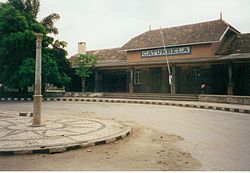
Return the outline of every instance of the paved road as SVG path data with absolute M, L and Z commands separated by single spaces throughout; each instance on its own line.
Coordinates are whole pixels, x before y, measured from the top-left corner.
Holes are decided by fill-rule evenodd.
M 124 121 L 133 121 L 148 127 L 150 127 L 165 133 L 181 136 L 184 140 L 177 143 L 178 147 L 187 152 L 191 153 L 193 157 L 201 162 L 201 170 L 250 170 L 250 116 L 247 114 L 234 113 L 218 111 L 187 108 L 155 105 L 127 104 L 93 103 L 52 102 L 43 102 L 43 114 L 49 114 L 53 117 L 53 111 L 57 112 L 62 110 L 62 113 L 79 112 L 85 112 L 94 113 L 98 116 L 106 118 L 115 118 Z M 32 111 L 32 102 L 27 103 L 0 103 L 0 110 L 19 111 Z

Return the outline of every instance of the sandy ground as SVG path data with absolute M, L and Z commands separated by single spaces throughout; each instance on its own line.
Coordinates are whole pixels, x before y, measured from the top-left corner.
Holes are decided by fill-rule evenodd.
M 79 150 L 58 155 L 45 155 L 4 157 L 0 157 L 0 169 L 32 170 L 32 168 L 39 170 L 73 170 L 78 168 L 81 170 L 179 170 L 211 170 L 215 171 L 220 170 L 250 170 L 250 116 L 247 114 L 234 113 L 219 111 L 156 105 L 124 104 L 100 103 L 84 103 L 62 102 L 43 102 L 43 114 L 49 116 L 54 116 L 57 114 L 73 115 L 77 116 L 82 115 L 95 116 L 103 118 L 111 118 L 130 123 L 134 131 L 133 135 L 118 143 L 105 146 L 94 147 L 90 153 L 85 150 Z M 7 103 L 0 103 L 0 110 L 9 111 L 32 111 L 32 102 L 22 103 L 9 102 Z M 193 162 L 184 160 L 188 155 L 193 158 Z M 163 141 L 169 138 L 174 139 L 174 140 Z
M 106 170 L 110 171 L 117 170 L 123 171 L 124 170 L 130 171 L 131 170 L 184 170 L 196 170 L 200 168 L 200 163 L 195 159 L 193 159 L 190 153 L 185 153 L 175 146 L 176 142 L 183 140 L 181 137 L 173 135 L 164 134 L 152 129 L 140 126 L 138 124 L 126 122 L 134 129 L 132 135 L 122 140 L 120 140 L 114 143 L 101 146 L 90 147 L 85 149 L 77 150 L 59 154 L 47 155 L 37 155 L 15 156 L 4 156 L 0 157 L 0 170 L 27 170 L 39 170 L 48 171 L 55 170 L 60 171 L 92 170 Z

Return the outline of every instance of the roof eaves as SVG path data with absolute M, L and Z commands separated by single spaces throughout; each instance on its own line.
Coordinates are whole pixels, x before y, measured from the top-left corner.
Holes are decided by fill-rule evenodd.
M 241 34 L 241 32 L 240 32 L 231 26 L 230 25 L 230 30 L 236 33 L 237 34 Z
M 187 46 L 204 44 L 208 44 L 220 42 L 220 40 L 214 40 L 216 41 L 203 42 L 189 43 L 181 44 L 171 45 L 167 45 L 165 46 L 167 48 L 172 47 Z M 160 48 L 164 47 L 163 44 L 162 46 L 152 47 L 141 48 L 129 49 L 124 49 L 120 51 L 133 51 L 142 50 L 153 49 Z
M 250 53 L 235 53 L 237 54 L 232 54 L 220 57 L 219 60 L 233 60 L 242 59 L 242 60 L 246 59 L 250 59 Z
M 231 25 L 225 21 L 223 20 L 222 20 L 229 28 L 230 26 L 230 29 L 234 32 L 238 34 L 241 34 L 241 32 L 239 31 Z
M 224 37 L 230 28 L 230 27 L 229 25 L 222 35 L 219 40 L 221 42 Z

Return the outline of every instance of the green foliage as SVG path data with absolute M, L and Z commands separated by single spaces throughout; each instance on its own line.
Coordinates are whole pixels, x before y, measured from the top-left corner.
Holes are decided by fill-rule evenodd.
M 60 80 L 60 76 L 57 64 L 55 60 L 54 60 L 50 57 L 46 55 L 45 54 L 42 58 L 42 79 L 43 83 L 50 83 L 51 81 L 55 81 L 54 85 L 55 84 L 58 84 Z
M 69 72 L 70 74 L 70 66 L 69 62 L 66 58 L 68 52 L 64 49 L 68 43 L 62 41 L 54 40 L 54 38 L 48 35 L 52 33 L 57 34 L 59 30 L 54 26 L 54 22 L 60 18 L 59 15 L 54 13 L 44 18 L 41 22 L 37 21 L 37 15 L 39 11 L 40 4 L 40 0 L 9 0 L 5 3 L 0 3 L 0 83 L 2 83 L 8 87 L 21 88 L 29 86 L 34 83 L 34 77 L 36 41 L 35 33 L 43 33 L 42 52 L 43 66 L 42 68 L 43 82 L 53 84 L 59 87 L 67 85 L 70 81 Z
M 28 86 L 32 86 L 33 83 L 34 85 L 34 78 L 30 77 L 35 75 L 35 60 L 31 58 L 27 58 L 29 59 L 24 59 L 21 66 L 20 66 L 18 74 L 18 78 L 20 81 L 19 87 L 20 86 L 22 88 L 27 88 Z
M 52 14 L 44 18 L 41 23 L 46 27 L 47 34 L 48 33 L 58 34 L 58 30 L 55 26 L 54 28 L 54 21 L 61 19 L 59 18 L 61 17 L 57 14 L 55 13 L 52 13 Z
M 80 54 L 77 59 L 77 63 L 79 67 L 76 70 L 76 75 L 77 75 L 81 78 L 82 92 L 86 91 L 85 90 L 85 79 L 89 77 L 92 72 L 92 69 L 93 67 L 96 63 L 96 57 L 92 55 L 82 54 Z
M 79 77 L 84 78 L 85 78 L 89 77 L 92 72 L 92 69 L 93 67 L 96 63 L 96 57 L 92 55 L 82 54 L 80 54 L 77 59 L 78 69 L 76 69 L 76 73 Z
M 36 18 L 39 11 L 40 5 L 40 1 L 38 0 L 8 0 L 8 3 L 12 6 L 17 10 L 21 12 L 29 21 L 35 21 Z
M 22 16 L 20 12 L 16 10 L 15 9 L 14 7 L 6 4 L 3 4 L 0 8 L 0 32 L 1 36 L 3 36 L 9 33 L 14 32 L 21 32 L 28 28 L 28 24 L 26 18 L 23 16 Z
M 63 50 L 65 49 L 63 48 L 67 46 L 67 43 L 63 41 L 56 40 L 52 45 L 52 48 L 48 48 L 46 49 L 47 53 L 50 57 L 53 57 L 53 59 L 56 63 L 58 68 L 58 71 L 60 75 L 59 81 L 53 83 L 53 81 L 50 81 L 50 84 L 54 84 L 59 87 L 66 86 L 71 81 L 71 77 L 70 79 L 69 75 L 71 71 L 70 64 L 67 58 L 61 58 L 67 56 L 67 51 Z

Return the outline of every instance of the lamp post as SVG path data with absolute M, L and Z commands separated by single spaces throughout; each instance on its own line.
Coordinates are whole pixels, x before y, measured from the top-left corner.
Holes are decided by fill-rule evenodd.
M 42 40 L 42 36 L 44 36 L 40 33 L 37 33 L 35 34 L 36 38 L 36 60 L 35 77 L 35 89 L 33 99 L 34 99 L 33 104 L 33 122 L 32 126 L 34 127 L 38 127 L 41 126 L 41 104 L 42 100 L 41 89 L 41 53 L 42 45 L 41 47 Z

